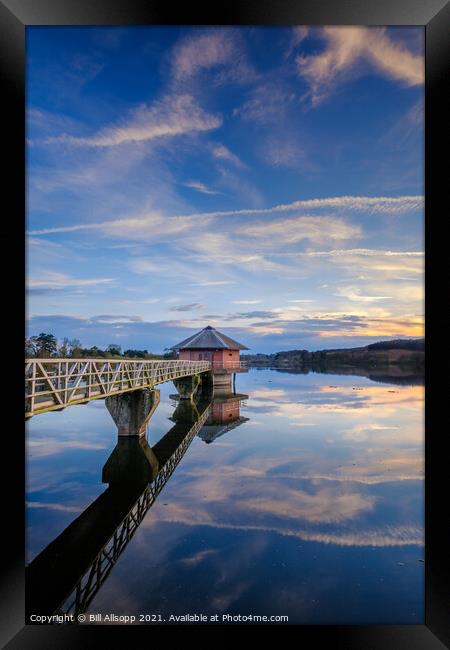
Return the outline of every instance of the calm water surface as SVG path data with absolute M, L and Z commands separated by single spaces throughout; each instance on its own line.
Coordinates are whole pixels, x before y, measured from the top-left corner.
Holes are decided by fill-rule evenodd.
M 254 369 L 237 377 L 236 392 L 246 394 L 237 421 L 236 404 L 222 411 L 235 424 L 219 436 L 224 427 L 209 426 L 197 435 L 85 613 L 181 615 L 185 613 L 287 615 L 291 624 L 422 624 L 424 620 L 424 481 L 423 387 L 376 382 L 362 377 L 321 374 L 300 374 Z M 27 558 L 29 563 L 108 487 L 102 481 L 102 470 L 117 442 L 116 428 L 102 400 L 31 418 L 28 424 L 27 503 Z M 149 423 L 147 439 L 151 447 L 173 427 L 173 384 L 161 385 L 161 402 Z

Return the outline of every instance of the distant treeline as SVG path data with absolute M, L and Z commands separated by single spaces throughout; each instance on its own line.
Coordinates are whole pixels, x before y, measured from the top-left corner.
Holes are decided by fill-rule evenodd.
M 399 339 L 374 343 L 367 346 L 367 350 L 414 350 L 425 351 L 425 338 L 420 339 L 404 339 L 406 340 Z
M 272 354 L 241 355 L 241 359 L 251 366 L 268 366 L 282 368 L 299 368 L 305 366 L 315 366 L 328 369 L 333 367 L 346 366 L 357 366 L 374 367 L 396 365 L 408 366 L 418 371 L 422 371 L 424 367 L 424 358 L 425 354 L 424 339 L 403 339 L 375 343 L 363 347 L 342 349 L 321 350 L 317 351 L 297 350 L 283 351 Z
M 25 354 L 26 358 L 127 358 L 150 359 L 172 359 L 176 357 L 175 352 L 169 352 L 162 355 L 154 354 L 146 350 L 130 349 L 122 351 L 121 346 L 114 344 L 110 344 L 103 350 L 95 346 L 88 348 L 83 347 L 81 343 L 78 339 L 71 339 L 65 338 L 59 341 L 52 334 L 40 333 L 39 335 L 30 337 L 25 339 Z

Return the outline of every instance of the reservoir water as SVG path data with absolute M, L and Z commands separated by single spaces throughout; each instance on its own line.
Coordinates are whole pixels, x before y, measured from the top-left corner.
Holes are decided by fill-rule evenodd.
M 171 475 L 165 477 L 141 521 L 85 604 L 84 614 L 152 615 L 167 623 L 172 615 L 220 615 L 238 615 L 285 616 L 291 624 L 424 624 L 424 461 L 423 386 L 414 381 L 385 377 L 377 381 L 362 376 L 291 372 L 268 369 L 253 369 L 236 377 L 236 397 L 213 403 L 209 418 L 191 440 L 180 434 L 184 415 L 177 417 L 173 383 L 160 385 L 161 400 L 148 425 L 147 440 L 151 448 L 177 425 L 177 440 L 186 442 Z M 85 512 L 109 487 L 103 470 L 117 443 L 117 430 L 102 400 L 33 417 L 27 424 L 27 563 L 31 562 Z M 88 528 L 78 531 L 80 556 L 83 552 L 83 533 L 95 538 L 115 515 L 113 499 L 91 513 Z M 36 587 L 44 593 L 56 578 L 49 564 L 48 578 Z M 63 559 L 69 568 L 79 560 L 71 549 Z M 64 544 L 57 550 L 64 555 Z

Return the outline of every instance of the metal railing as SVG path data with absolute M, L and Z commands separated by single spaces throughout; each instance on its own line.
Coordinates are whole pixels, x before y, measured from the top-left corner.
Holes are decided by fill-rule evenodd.
M 213 369 L 216 368 L 242 368 L 246 367 L 245 363 L 241 361 L 213 361 L 212 364 Z
M 28 359 L 25 363 L 25 417 L 29 418 L 39 413 L 61 409 L 73 404 L 78 404 L 120 393 L 153 386 L 175 379 L 190 376 L 211 370 L 211 361 L 165 360 L 119 360 L 97 359 Z

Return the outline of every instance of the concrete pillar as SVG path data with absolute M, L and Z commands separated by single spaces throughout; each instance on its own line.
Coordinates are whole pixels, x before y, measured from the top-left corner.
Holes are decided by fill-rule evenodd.
M 105 400 L 106 406 L 114 421 L 118 428 L 118 436 L 141 436 L 145 435 L 147 423 L 160 401 L 160 390 L 140 389 L 139 390 L 108 396 Z
M 199 387 L 201 380 L 199 375 L 194 375 L 190 376 L 176 379 L 173 380 L 175 387 L 179 394 L 181 400 L 187 399 L 190 400 Z
M 185 427 L 186 431 L 196 422 L 199 417 L 199 413 L 193 400 L 180 399 L 170 419 L 175 422 L 177 422 Z
M 119 436 L 117 444 L 104 466 L 102 472 L 102 483 L 108 483 L 110 486 L 128 484 L 146 484 L 152 481 L 156 476 L 160 468 L 158 459 L 144 436 L 123 436 Z

